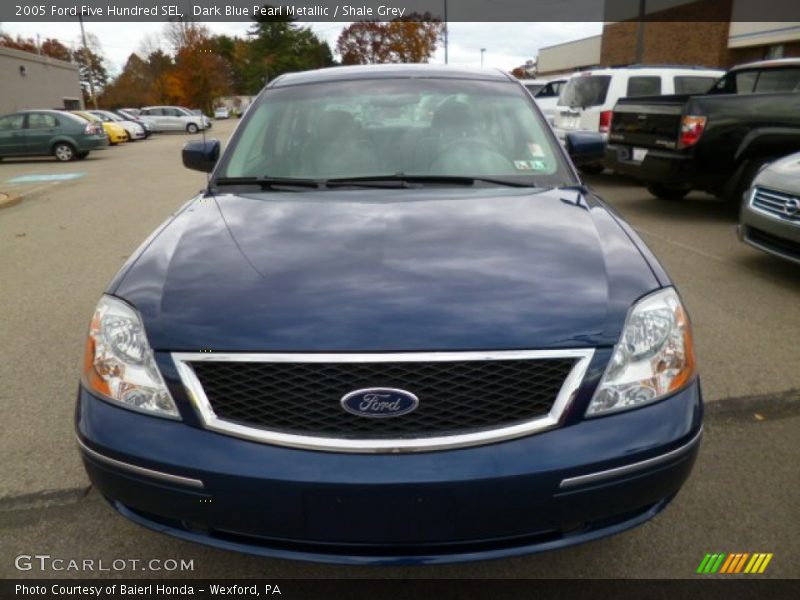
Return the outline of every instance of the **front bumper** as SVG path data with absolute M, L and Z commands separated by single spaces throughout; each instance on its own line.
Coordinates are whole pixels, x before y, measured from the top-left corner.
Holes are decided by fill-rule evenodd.
M 738 230 L 739 239 L 746 244 L 778 257 L 800 264 L 800 224 L 778 217 L 767 214 L 751 206 L 749 202 L 745 202 L 742 208 Z
M 121 514 L 145 526 L 187 540 L 264 556 L 353 564 L 402 564 L 452 562 L 505 557 L 563 547 L 616 533 L 644 522 L 663 509 L 688 477 L 698 450 L 702 421 L 700 382 L 695 381 L 688 388 L 654 405 L 602 418 L 591 419 L 539 434 L 485 446 L 415 454 L 340 454 L 272 446 L 218 434 L 181 422 L 147 416 L 110 405 L 81 388 L 78 395 L 77 429 L 85 466 L 94 485 Z
M 643 161 L 633 161 L 632 156 L 632 147 L 618 144 L 610 144 L 606 146 L 604 162 L 606 167 L 619 173 L 630 176 L 644 182 L 652 182 L 696 188 L 700 187 L 698 180 L 699 176 L 692 156 L 679 154 L 673 152 L 649 149 Z

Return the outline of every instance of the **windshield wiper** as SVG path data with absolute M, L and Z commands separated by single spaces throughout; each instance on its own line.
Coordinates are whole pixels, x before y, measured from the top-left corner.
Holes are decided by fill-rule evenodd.
M 298 187 L 310 189 L 318 189 L 324 185 L 324 181 L 309 179 L 292 178 L 270 177 L 224 177 L 213 180 L 213 186 L 249 186 L 247 185 L 259 186 L 263 189 L 273 189 L 279 187 Z
M 398 183 L 402 184 L 417 183 L 423 184 L 428 183 L 450 185 L 474 186 L 477 182 L 512 187 L 539 187 L 535 183 L 499 178 L 442 175 L 418 175 L 400 173 L 389 175 L 383 175 L 328 179 L 320 183 L 327 187 L 370 186 L 378 186 L 383 187 L 388 183 Z

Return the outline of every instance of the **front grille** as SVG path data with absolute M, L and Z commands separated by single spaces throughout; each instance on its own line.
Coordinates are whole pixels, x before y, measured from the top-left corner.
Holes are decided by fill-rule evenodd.
M 745 235 L 746 239 L 760 246 L 778 254 L 792 258 L 796 260 L 800 260 L 800 243 L 773 235 L 755 228 L 747 227 Z
M 783 192 L 757 187 L 753 196 L 752 203 L 753 207 L 785 220 L 800 223 L 800 211 L 793 211 L 787 210 L 787 205 L 793 202 L 800 202 L 800 197 Z
M 372 440 L 444 436 L 500 428 L 542 417 L 549 413 L 576 361 L 575 356 L 536 359 L 381 362 L 253 362 L 198 360 L 189 362 L 215 416 L 225 421 L 292 435 Z M 353 390 L 376 387 L 404 389 L 420 398 L 415 412 L 389 419 L 370 419 L 348 413 L 341 406 L 341 398 Z

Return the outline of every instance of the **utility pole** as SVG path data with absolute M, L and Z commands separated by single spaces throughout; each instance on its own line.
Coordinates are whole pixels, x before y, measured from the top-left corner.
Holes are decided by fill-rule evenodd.
M 444 0 L 444 42 L 445 60 L 445 64 L 449 64 L 449 37 L 448 14 L 448 0 Z
M 81 15 L 79 15 L 79 20 L 83 46 L 83 53 L 86 66 L 88 70 L 88 74 L 90 91 L 91 101 L 94 109 L 98 109 L 94 86 L 93 75 L 93 68 L 88 49 L 83 21 Z
M 644 40 L 645 24 L 646 4 L 646 0 L 639 0 L 639 9 L 637 33 L 636 48 L 636 53 L 635 64 L 641 64 L 644 62 Z
M 487 50 L 486 48 L 482 48 L 480 49 L 481 63 L 481 68 L 485 67 L 484 66 L 484 56 Z

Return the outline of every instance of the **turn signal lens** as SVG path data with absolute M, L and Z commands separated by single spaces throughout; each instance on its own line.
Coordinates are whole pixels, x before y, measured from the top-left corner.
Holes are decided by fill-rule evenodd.
M 146 337 L 142 321 L 135 309 L 119 299 L 109 296 L 103 296 L 98 305 L 92 319 L 87 340 L 83 366 L 83 382 L 87 388 L 111 401 L 130 409 L 170 418 L 179 418 L 178 410 L 156 366 L 154 355 Z
M 666 288 L 644 298 L 635 305 L 629 314 L 624 329 L 601 382 L 587 410 L 587 416 L 597 416 L 634 408 L 654 402 L 682 388 L 696 374 L 696 367 L 690 320 L 674 288 Z

